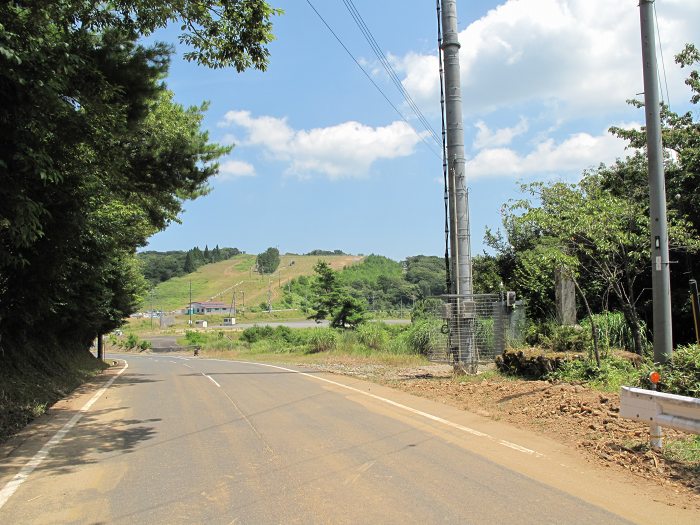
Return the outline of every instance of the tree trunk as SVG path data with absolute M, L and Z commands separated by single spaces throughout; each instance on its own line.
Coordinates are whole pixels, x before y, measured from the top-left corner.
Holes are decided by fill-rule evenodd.
M 571 277 L 575 286 L 579 293 L 583 301 L 591 324 L 591 328 L 593 341 L 594 354 L 597 367 L 600 368 L 600 355 L 599 351 L 598 342 L 597 330 L 595 324 L 594 318 L 588 302 L 576 279 L 572 275 Z
M 643 349 L 640 326 L 639 325 L 639 319 L 636 311 L 634 307 L 628 304 L 623 304 L 623 314 L 628 325 L 632 333 L 634 347 L 633 352 L 641 356 L 643 353 Z
M 636 309 L 631 299 L 634 297 L 634 291 L 632 281 L 628 273 L 625 273 L 625 285 L 626 283 L 625 298 L 620 293 L 623 309 L 623 313 L 633 336 L 634 352 L 641 356 L 643 353 L 643 349 L 639 319 Z

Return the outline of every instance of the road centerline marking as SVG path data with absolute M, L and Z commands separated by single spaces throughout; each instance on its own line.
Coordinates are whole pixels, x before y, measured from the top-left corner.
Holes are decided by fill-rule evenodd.
M 124 366 L 118 373 L 105 383 L 79 411 L 59 430 L 52 437 L 25 465 L 0 491 L 0 509 L 6 504 L 9 499 L 28 478 L 31 474 L 44 460 L 55 446 L 59 444 L 66 435 L 79 421 L 84 415 L 114 382 L 128 367 L 128 362 L 124 361 Z

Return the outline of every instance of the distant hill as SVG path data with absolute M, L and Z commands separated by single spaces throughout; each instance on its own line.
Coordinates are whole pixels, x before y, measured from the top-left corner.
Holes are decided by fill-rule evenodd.
M 330 255 L 318 256 L 296 255 L 282 255 L 278 270 L 271 275 L 261 275 L 255 272 L 256 256 L 251 254 L 239 254 L 227 260 L 201 266 L 194 272 L 172 278 L 159 284 L 154 288 L 152 300 L 154 308 L 170 311 L 185 308 L 190 300 L 189 293 L 191 281 L 193 301 L 203 301 L 212 300 L 231 303 L 234 288 L 237 293 L 237 305 L 256 306 L 263 302 L 267 302 L 269 289 L 272 302 L 278 302 L 282 296 L 281 289 L 292 280 L 303 275 L 312 276 L 314 265 L 321 259 L 327 261 L 334 269 L 338 270 L 361 261 L 364 257 L 348 255 Z
M 220 249 L 218 245 L 210 250 L 207 245 L 202 251 L 198 246 L 186 251 L 168 251 L 164 252 L 154 251 L 146 251 L 138 253 L 137 257 L 141 264 L 144 277 L 154 286 L 171 278 L 185 275 L 194 271 L 203 265 L 222 261 L 244 252 L 236 248 L 225 247 Z

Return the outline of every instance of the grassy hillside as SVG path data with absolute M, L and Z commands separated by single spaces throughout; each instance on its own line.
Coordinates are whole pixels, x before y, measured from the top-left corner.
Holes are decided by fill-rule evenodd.
M 143 309 L 150 309 L 152 302 L 153 308 L 168 311 L 184 309 L 189 302 L 189 286 L 191 281 L 193 302 L 211 300 L 231 303 L 234 286 L 237 293 L 237 303 L 240 307 L 244 295 L 245 307 L 257 306 L 262 302 L 266 302 L 270 289 L 273 303 L 281 299 L 281 288 L 290 280 L 300 276 L 313 274 L 313 267 L 319 259 L 325 260 L 336 270 L 360 261 L 363 257 L 348 255 L 317 256 L 283 255 L 278 269 L 273 275 L 260 275 L 254 271 L 256 255 L 242 254 L 227 260 L 203 266 L 193 273 L 180 277 L 173 278 L 158 285 L 154 290 L 152 298 L 148 297 Z

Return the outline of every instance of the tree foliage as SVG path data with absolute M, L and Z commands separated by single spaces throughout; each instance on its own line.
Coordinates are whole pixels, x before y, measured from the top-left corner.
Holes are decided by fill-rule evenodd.
M 348 288 L 342 285 L 337 273 L 324 261 L 320 261 L 313 267 L 316 274 L 313 286 L 314 297 L 313 302 L 314 313 L 309 318 L 318 321 L 329 319 L 331 327 L 342 328 L 353 328 L 365 321 L 366 317 L 366 303 L 350 294 Z
M 621 309 L 634 336 L 634 350 L 641 351 L 640 320 L 651 318 L 651 296 L 645 292 L 651 288 L 651 278 L 647 164 L 644 152 L 646 145 L 646 130 L 612 128 L 611 132 L 627 140 L 634 151 L 629 157 L 585 173 L 578 184 L 536 183 L 522 187 L 528 198 L 503 206 L 504 233 L 487 231 L 487 243 L 498 252 L 495 261 L 506 287 L 514 289 L 527 300 L 530 316 L 539 321 L 554 318 L 554 297 L 553 274 L 555 268 L 565 269 L 576 280 L 580 297 L 589 301 L 591 310 L 596 312 L 614 308 Z M 691 112 L 678 115 L 661 106 L 663 143 L 666 150 L 665 165 L 671 260 L 679 263 L 671 265 L 672 303 L 675 343 L 688 342 L 692 337 L 686 279 L 700 274 L 700 263 L 695 256 L 700 244 L 700 216 L 697 212 L 700 201 L 700 126 Z M 675 59 L 684 68 L 700 63 L 700 52 L 692 45 L 688 45 Z M 685 82 L 692 90 L 691 103 L 700 103 L 699 73 L 693 69 Z M 640 101 L 629 101 L 635 106 L 643 107 Z
M 259 254 L 256 259 L 257 270 L 262 274 L 271 274 L 275 272 L 279 266 L 280 262 L 280 254 L 278 248 L 270 247 L 264 252 Z
M 0 346 L 7 357 L 40 332 L 48 341 L 46 348 L 59 348 L 61 340 L 86 345 L 95 335 L 115 328 L 136 306 L 146 286 L 133 253 L 149 236 L 176 220 L 184 201 L 207 193 L 207 179 L 217 171 L 216 159 L 230 149 L 209 143 L 208 136 L 200 128 L 206 105 L 186 108 L 176 103 L 164 83 L 171 50 L 165 44 L 139 45 L 138 38 L 177 19 L 183 23 L 182 40 L 194 44 L 189 58 L 214 67 L 266 67 L 266 45 L 271 39 L 269 21 L 276 12 L 263 1 L 219 2 L 121 0 L 110 2 L 16 0 L 0 4 L 0 179 Z

